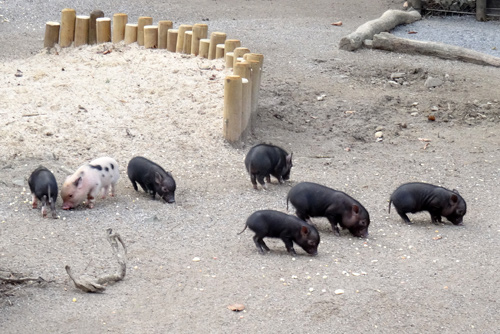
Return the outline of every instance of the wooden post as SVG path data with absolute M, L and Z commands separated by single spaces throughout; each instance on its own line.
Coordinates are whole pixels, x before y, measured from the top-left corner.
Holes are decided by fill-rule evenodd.
M 487 7 L 487 0 L 476 0 L 476 19 L 479 21 L 486 21 L 487 19 L 486 11 Z
M 124 40 L 125 34 L 125 28 L 128 21 L 128 15 L 123 13 L 118 13 L 113 15 L 113 32 L 112 39 L 113 43 L 117 43 L 123 40 Z
M 199 56 L 203 58 L 208 58 L 209 53 L 210 39 L 201 39 L 200 41 L 199 52 Z
M 225 139 L 232 144 L 239 144 L 241 136 L 242 100 L 242 77 L 235 75 L 230 75 L 225 78 L 224 91 L 224 104 L 223 127 L 223 134 Z
M 200 24 L 198 23 L 193 25 L 193 32 L 191 48 L 191 53 L 195 55 L 196 57 L 199 54 L 200 42 L 201 39 L 206 39 L 207 37 L 208 29 L 208 25 L 206 24 Z
M 186 54 L 191 54 L 192 36 L 192 31 L 186 31 L 184 35 L 183 53 Z
M 74 39 L 75 26 L 76 16 L 76 12 L 74 9 L 66 8 L 62 10 L 61 15 L 60 38 L 59 43 L 61 47 L 70 47 Z
M 242 140 L 246 140 L 250 131 L 251 127 L 252 97 L 252 89 L 251 66 L 248 61 L 244 61 L 236 64 L 233 70 L 234 75 L 242 76 L 242 113 L 241 122 Z
M 251 99 L 252 97 L 251 106 L 251 118 L 250 123 L 252 128 L 254 128 L 256 122 L 258 109 L 259 92 L 260 92 L 261 79 L 264 57 L 262 54 L 254 53 L 248 53 L 244 55 L 244 59 L 250 63 L 252 74 L 252 92 Z
M 216 55 L 216 48 L 217 44 L 224 44 L 226 39 L 226 33 L 220 32 L 212 32 L 210 36 L 210 41 L 208 59 L 215 59 Z
M 236 64 L 238 60 L 238 58 L 240 58 L 244 56 L 244 54 L 249 53 L 250 53 L 250 50 L 248 48 L 242 47 L 238 47 L 233 50 L 234 55 L 232 56 L 234 57 L 233 62 L 233 68 L 235 63 Z
M 148 17 L 144 16 L 143 17 L 139 17 L 138 21 L 137 40 L 139 46 L 143 46 L 144 44 L 144 26 L 148 25 L 152 25 L 153 21 L 152 17 Z
M 176 51 L 176 47 L 178 35 L 178 29 L 169 29 L 168 32 L 167 46 L 167 50 L 171 52 L 175 52 Z
M 96 29 L 96 19 L 104 17 L 104 15 L 103 11 L 99 10 L 95 10 L 90 13 L 89 33 L 89 44 L 91 45 L 96 44 L 97 40 Z
M 135 24 L 127 23 L 125 29 L 125 36 L 124 38 L 125 44 L 129 44 L 133 43 L 137 41 L 137 36 L 138 24 Z
M 46 27 L 44 41 L 44 47 L 51 48 L 56 44 L 58 43 L 59 39 L 60 23 L 56 22 L 46 22 Z
M 192 25 L 182 24 L 181 24 L 178 29 L 177 43 L 176 46 L 176 52 L 179 53 L 183 52 L 185 36 L 185 32 L 187 31 L 191 31 L 193 26 Z
M 158 48 L 161 49 L 167 49 L 168 37 L 168 30 L 173 28 L 173 22 L 169 20 L 162 20 L 158 22 Z
M 234 49 L 241 46 L 241 41 L 236 39 L 227 39 L 225 42 L 225 54 L 229 53 L 234 51 Z
M 98 44 L 102 43 L 111 42 L 111 19 L 106 17 L 104 18 L 100 18 L 96 19 L 96 35 L 97 39 L 96 40 Z
M 77 47 L 83 45 L 88 44 L 88 37 L 90 20 L 90 16 L 78 15 L 80 16 L 76 16 L 74 46 Z
M 233 68 L 234 60 L 234 52 L 226 52 L 225 55 L 225 64 L 227 69 Z
M 216 59 L 220 58 L 224 58 L 225 52 L 225 45 L 223 44 L 217 44 L 216 49 L 216 55 L 215 57 Z
M 158 26 L 156 25 L 148 25 L 144 26 L 144 47 L 147 48 L 157 48 L 158 44 Z

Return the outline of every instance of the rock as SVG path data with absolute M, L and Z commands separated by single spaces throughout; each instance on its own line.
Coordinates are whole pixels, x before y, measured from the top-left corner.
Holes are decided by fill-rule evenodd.
M 434 106 L 430 109 L 433 111 L 437 111 L 440 109 L 436 106 Z
M 441 86 L 444 83 L 442 79 L 431 77 L 429 76 L 425 82 L 424 85 L 425 87 L 430 88 Z
M 377 126 L 375 131 L 380 131 L 384 130 L 384 127 L 382 126 Z
M 406 73 L 402 72 L 395 72 L 390 75 L 390 77 L 392 80 L 396 79 L 400 79 L 405 77 L 406 75 Z
M 24 179 L 16 179 L 12 180 L 12 183 L 15 185 L 19 186 L 24 187 L 25 184 Z
M 375 133 L 375 138 L 381 138 L 383 137 L 383 133 L 382 131 L 378 131 L 376 132 Z
M 401 85 L 397 82 L 393 80 L 389 80 L 388 83 L 392 86 L 397 87 L 395 86 L 399 86 Z
M 413 116 L 417 116 L 418 114 L 418 112 L 413 112 L 409 115 Z

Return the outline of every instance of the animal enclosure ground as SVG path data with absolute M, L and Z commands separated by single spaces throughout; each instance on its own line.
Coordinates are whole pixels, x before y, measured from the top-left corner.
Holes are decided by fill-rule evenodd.
M 496 332 L 499 316 L 496 264 L 499 260 L 498 225 L 499 157 L 500 73 L 498 69 L 417 56 L 401 55 L 365 49 L 352 53 L 337 50 L 339 40 L 362 23 L 380 16 L 387 8 L 401 8 L 403 1 L 316 1 L 312 4 L 287 0 L 222 2 L 195 0 L 189 8 L 182 2 L 117 5 L 114 1 L 97 3 L 105 13 L 126 12 L 132 22 L 140 15 L 151 15 L 156 19 L 174 19 L 174 25 L 197 22 L 208 18 L 209 31 L 223 31 L 265 57 L 259 114 L 254 134 L 243 149 L 235 149 L 222 140 L 223 63 L 130 46 L 117 46 L 106 56 L 107 45 L 61 50 L 58 55 L 40 53 L 44 22 L 58 18 L 63 1 L 25 3 L 26 10 L 9 1 L 2 4 L 7 22 L 0 23 L 0 60 L 0 268 L 42 277 L 53 283 L 23 285 L 0 299 L 0 325 L 3 333 L 31 332 L 196 333 L 256 332 L 275 333 L 343 332 L 408 333 L 434 332 L 455 333 Z M 312 218 L 321 235 L 318 256 L 312 257 L 296 246 L 297 256 L 289 256 L 281 240 L 265 240 L 272 252 L 260 256 L 248 230 L 238 236 L 251 212 L 265 208 L 286 212 L 286 193 L 301 180 L 320 183 L 345 192 L 360 201 L 370 213 L 369 239 L 357 239 L 344 230 L 337 238 L 326 219 Z M 42 218 L 39 211 L 31 209 L 27 177 L 41 163 L 53 171 L 59 183 L 82 164 L 105 154 L 119 161 L 121 174 L 116 197 L 97 201 L 94 209 L 61 210 L 60 197 L 57 206 L 60 219 Z M 419 180 L 457 189 L 468 203 L 464 226 L 432 225 L 428 213 L 410 215 L 415 224 L 407 227 L 395 212 L 387 213 L 388 197 L 399 184 Z M 291 181 L 279 186 L 275 179 L 267 191 L 253 190 L 243 162 L 250 145 L 267 141 L 294 152 Z M 144 155 L 171 171 L 177 183 L 176 204 L 171 205 L 151 200 L 144 192 L 135 192 L 125 173 L 127 162 L 135 155 Z M 64 268 L 68 263 L 74 272 L 100 276 L 116 263 L 103 232 L 109 227 L 122 236 L 129 255 L 126 279 L 108 287 L 104 294 L 85 294 L 74 288 Z M 444 84 L 430 89 L 424 85 L 428 77 L 440 78 Z M 233 312 L 226 307 L 237 302 L 245 305 L 244 312 Z M 93 10 L 94 3 L 83 1 L 77 12 Z M 31 12 L 33 27 L 22 19 Z M 330 24 L 342 20 L 341 27 Z

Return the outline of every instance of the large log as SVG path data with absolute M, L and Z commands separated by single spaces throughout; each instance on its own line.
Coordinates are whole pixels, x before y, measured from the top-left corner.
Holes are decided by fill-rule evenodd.
M 377 49 L 413 54 L 419 54 L 438 57 L 443 59 L 456 60 L 482 65 L 500 67 L 500 58 L 492 56 L 468 49 L 443 43 L 420 41 L 411 40 L 397 37 L 389 33 L 384 32 L 374 36 L 372 46 Z
M 374 35 L 384 31 L 388 31 L 401 24 L 408 24 L 421 19 L 421 14 L 414 10 L 408 12 L 400 10 L 387 10 L 380 18 L 366 22 L 350 34 L 344 37 L 340 41 L 339 48 L 348 51 L 353 51 L 361 47 L 365 39 L 372 39 Z

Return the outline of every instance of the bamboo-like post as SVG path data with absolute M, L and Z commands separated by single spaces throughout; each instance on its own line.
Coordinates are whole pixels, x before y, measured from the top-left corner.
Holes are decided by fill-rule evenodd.
M 199 51 L 199 56 L 203 58 L 208 58 L 209 53 L 210 39 L 202 39 L 200 40 Z
M 225 44 L 217 44 L 216 49 L 216 54 L 215 58 L 217 59 L 220 58 L 224 58 L 225 52 Z
M 59 44 L 62 47 L 70 47 L 74 39 L 75 26 L 76 16 L 76 12 L 74 9 L 66 8 L 61 11 L 60 39 Z
M 113 43 L 118 43 L 123 40 L 124 40 L 125 34 L 125 28 L 128 21 L 128 15 L 123 13 L 117 13 L 113 15 L 113 30 L 112 39 Z
M 106 17 L 102 18 L 100 18 L 96 19 L 96 40 L 98 44 L 102 43 L 111 42 L 111 19 Z
M 103 11 L 99 10 L 95 10 L 90 13 L 89 34 L 89 44 L 92 45 L 97 43 L 96 24 L 96 19 L 104 17 L 104 15 Z
M 224 90 L 224 104 L 223 127 L 223 134 L 226 140 L 233 144 L 239 144 L 242 132 L 241 130 L 242 106 L 242 77 L 235 75 L 230 75 L 225 77 Z
M 225 55 L 225 64 L 227 69 L 233 68 L 234 60 L 234 52 L 226 52 Z
M 235 48 L 240 47 L 241 47 L 241 41 L 237 39 L 227 39 L 225 42 L 225 53 L 233 52 Z
M 147 48 L 157 48 L 158 44 L 158 26 L 156 25 L 146 25 L 148 26 L 144 26 L 144 47 Z
M 245 140 L 247 138 L 251 128 L 252 100 L 252 88 L 251 65 L 248 61 L 244 61 L 236 64 L 233 70 L 233 74 L 242 77 L 242 113 L 241 122 L 242 140 Z
M 479 21 L 486 21 L 487 19 L 486 11 L 487 7 L 487 0 L 476 0 L 476 19 Z
M 250 63 L 252 74 L 252 84 L 251 119 L 250 123 L 253 129 L 255 125 L 257 116 L 258 108 L 258 104 L 261 81 L 261 77 L 263 65 L 264 57 L 262 54 L 252 53 L 248 53 L 244 55 L 244 59 Z
M 77 47 L 83 45 L 88 44 L 89 25 L 90 23 L 90 16 L 82 15 L 77 15 L 76 18 L 75 29 L 75 33 L 74 46 Z
M 125 44 L 129 44 L 133 43 L 137 41 L 137 36 L 138 24 L 127 23 L 125 27 L 125 35 L 124 40 Z
M 173 22 L 169 20 L 162 20 L 158 22 L 158 48 L 161 49 L 167 49 L 168 37 L 168 30 L 173 28 Z
M 184 39 L 183 52 L 185 54 L 191 54 L 192 36 L 192 31 L 186 31 L 184 35 Z
M 224 44 L 224 43 L 226 39 L 226 33 L 220 32 L 212 32 L 210 36 L 210 43 L 209 48 L 208 59 L 215 59 L 216 55 L 216 48 L 217 44 Z
M 139 46 L 143 46 L 144 44 L 144 26 L 148 25 L 152 25 L 153 21 L 152 17 L 142 16 L 143 17 L 139 17 L 138 22 L 137 38 L 137 42 Z
M 167 50 L 171 52 L 175 52 L 176 51 L 176 47 L 178 35 L 178 29 L 169 29 L 168 32 L 167 46 Z
M 46 27 L 44 41 L 44 47 L 48 48 L 52 48 L 54 45 L 58 43 L 59 39 L 60 23 L 58 22 L 54 22 L 50 21 L 46 23 Z
M 238 58 L 240 58 L 244 56 L 244 54 L 249 53 L 250 53 L 250 50 L 248 48 L 244 47 L 238 47 L 233 50 L 234 55 L 233 56 L 233 67 L 238 62 Z
M 193 25 L 193 32 L 191 48 L 191 53 L 197 56 L 199 55 L 200 41 L 201 39 L 205 39 L 207 38 L 208 30 L 208 25 L 206 24 L 202 24 L 198 23 Z
M 176 51 L 178 53 L 182 53 L 184 48 L 185 32 L 187 31 L 191 31 L 193 26 L 192 25 L 182 24 L 181 24 L 178 29 L 178 34 L 177 38 Z

